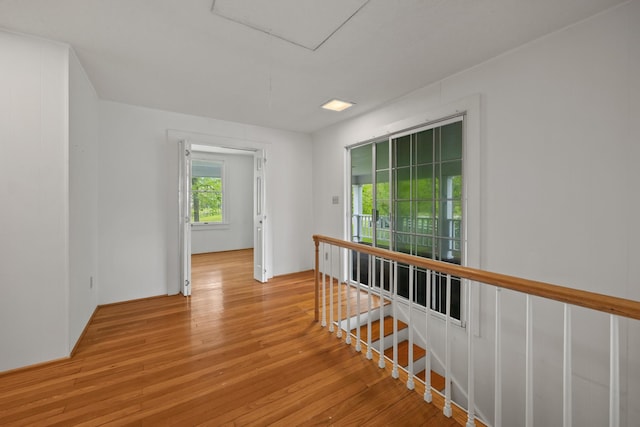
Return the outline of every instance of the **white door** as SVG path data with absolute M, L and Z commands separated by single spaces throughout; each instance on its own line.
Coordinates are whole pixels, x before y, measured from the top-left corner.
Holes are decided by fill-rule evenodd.
M 263 283 L 267 281 L 265 239 L 266 233 L 265 231 L 266 227 L 265 200 L 265 159 L 263 150 L 257 150 L 254 156 L 254 279 Z
M 180 288 L 183 296 L 191 296 L 191 218 L 190 205 L 191 183 L 191 144 L 187 141 L 183 140 L 179 142 L 179 227 L 181 259 L 180 262 Z

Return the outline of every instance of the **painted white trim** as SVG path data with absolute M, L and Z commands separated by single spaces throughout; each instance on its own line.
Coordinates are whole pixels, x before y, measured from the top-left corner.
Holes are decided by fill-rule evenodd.
M 481 164 L 482 146 L 481 123 L 481 94 L 475 94 L 451 103 L 399 121 L 374 129 L 370 138 L 345 146 L 345 208 L 345 224 L 343 228 L 346 240 L 350 240 L 350 228 L 351 208 L 350 204 L 351 172 L 348 166 L 350 162 L 350 149 L 383 138 L 393 138 L 425 129 L 464 120 L 463 155 L 463 198 L 463 265 L 476 268 L 482 268 L 480 248 L 481 248 Z M 481 327 L 480 322 L 480 309 L 479 292 L 473 294 L 473 331 L 476 336 L 480 336 Z M 465 324 L 468 302 L 467 287 L 462 282 L 461 295 L 461 327 Z
M 177 157 L 178 161 L 178 215 L 179 267 L 178 292 L 181 292 L 185 297 L 191 295 L 191 234 L 190 217 L 191 171 L 191 143 L 187 140 L 179 140 L 177 145 L 178 149 Z M 168 292 L 171 296 L 171 292 L 168 288 Z
M 222 220 L 219 222 L 191 222 L 192 228 L 195 226 L 215 226 L 213 228 L 221 228 L 216 226 L 227 226 L 228 228 L 229 223 L 228 204 L 226 200 L 228 196 L 227 191 L 227 182 L 228 180 L 226 164 L 226 159 L 222 156 L 207 152 L 197 151 L 192 143 L 191 148 L 192 161 L 195 159 L 200 160 L 221 163 L 222 193 Z
M 168 128 L 166 131 L 166 138 L 168 143 L 175 144 L 180 140 L 187 140 L 191 143 L 197 145 L 222 147 L 222 148 L 248 151 L 253 152 L 262 150 L 265 159 L 269 158 L 272 145 L 269 141 L 257 140 L 249 138 L 243 138 L 189 131 Z M 267 227 L 264 245 L 266 252 L 265 257 L 265 261 L 267 272 L 267 279 L 273 278 L 273 259 L 272 255 L 273 251 L 272 227 Z M 272 215 L 267 193 L 265 193 L 265 211 L 268 217 Z M 170 295 L 172 290 L 168 289 Z
M 408 129 L 399 133 L 395 133 L 389 136 L 390 139 L 395 139 L 400 138 L 407 135 L 410 135 L 424 131 L 448 125 L 449 124 L 456 123 L 464 120 L 465 113 L 457 113 L 452 117 L 444 117 L 441 119 L 436 120 L 429 123 Z
M 202 133 L 169 128 L 167 131 L 167 137 L 171 140 L 188 139 L 192 144 L 210 146 L 216 146 L 224 148 L 229 148 L 238 150 L 255 151 L 260 149 L 267 150 L 271 145 L 271 143 L 267 141 L 256 140 L 248 138 L 242 138 Z
M 211 229 L 212 230 L 226 230 L 230 228 L 230 223 L 228 222 L 220 222 L 216 223 L 212 222 L 211 223 L 207 222 L 199 222 L 197 223 L 191 223 L 192 229 L 205 230 Z

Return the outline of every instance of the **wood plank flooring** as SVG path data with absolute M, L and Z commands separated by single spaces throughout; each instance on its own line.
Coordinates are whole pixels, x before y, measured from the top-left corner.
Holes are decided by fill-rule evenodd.
M 163 297 L 99 307 L 72 359 L 0 376 L 0 426 L 86 425 L 179 426 L 206 425 L 216 426 L 283 425 L 455 426 L 455 420 L 444 417 L 434 406 L 424 403 L 417 393 L 407 390 L 404 384 L 389 377 L 387 373 L 313 321 L 313 273 L 306 272 L 276 278 L 263 285 L 252 280 L 252 252 L 248 250 L 193 256 L 193 297 L 179 296 Z

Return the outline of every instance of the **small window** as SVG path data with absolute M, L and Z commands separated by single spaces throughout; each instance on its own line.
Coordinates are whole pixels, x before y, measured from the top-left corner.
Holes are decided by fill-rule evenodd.
M 224 161 L 218 160 L 199 159 L 193 158 L 192 163 L 191 200 L 191 222 L 195 224 L 209 224 L 224 223 L 226 220 L 225 216 L 224 183 Z

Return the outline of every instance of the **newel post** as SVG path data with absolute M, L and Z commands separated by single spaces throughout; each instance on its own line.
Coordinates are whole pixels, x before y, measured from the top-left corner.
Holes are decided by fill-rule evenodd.
M 319 273 L 320 275 L 319 266 L 319 241 L 317 236 L 313 236 L 315 247 L 315 272 L 314 277 L 315 291 L 314 296 L 315 294 L 314 307 L 314 318 L 315 322 L 319 322 Z

